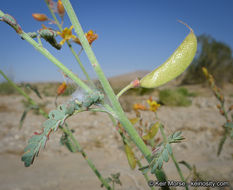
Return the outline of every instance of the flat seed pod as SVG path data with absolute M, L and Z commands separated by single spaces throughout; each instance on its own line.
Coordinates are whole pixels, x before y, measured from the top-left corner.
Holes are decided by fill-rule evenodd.
M 131 148 L 126 144 L 125 147 L 125 152 L 128 160 L 129 166 L 130 164 L 131 169 L 135 169 L 136 165 L 136 159 L 134 154 Z
M 147 134 L 142 137 L 144 141 L 145 140 L 149 140 L 154 138 L 158 131 L 160 123 L 159 125 L 159 122 L 158 122 L 154 124 L 153 124 L 150 129 L 148 133 L 149 134 Z
M 191 31 L 181 44 L 175 51 L 168 59 L 167 61 L 147 75 L 140 80 L 140 86 L 146 88 L 154 88 L 162 85 L 175 78 L 185 71 L 185 70 L 191 63 L 195 55 L 197 48 L 197 40 L 195 35 L 193 31 L 191 29 Z

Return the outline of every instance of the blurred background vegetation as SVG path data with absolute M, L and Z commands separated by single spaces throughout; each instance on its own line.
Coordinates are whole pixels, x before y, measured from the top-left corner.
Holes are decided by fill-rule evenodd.
M 233 82 L 233 62 L 232 51 L 230 47 L 226 44 L 225 43 L 216 41 L 214 38 L 208 35 L 200 35 L 202 36 L 198 36 L 198 49 L 196 57 L 191 65 L 188 69 L 182 81 L 182 84 L 193 84 L 202 83 L 206 81 L 201 69 L 203 68 L 201 67 L 206 67 L 209 72 L 214 76 L 218 85 L 222 87 L 225 82 Z

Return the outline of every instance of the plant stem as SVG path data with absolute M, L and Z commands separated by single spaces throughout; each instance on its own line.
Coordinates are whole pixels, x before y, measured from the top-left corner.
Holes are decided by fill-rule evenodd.
M 80 59 L 79 60 L 79 55 L 77 55 L 77 54 L 73 48 L 70 42 L 68 41 L 66 41 L 67 44 L 75 58 L 79 65 L 82 71 L 86 77 L 86 78 L 90 84 L 94 87 L 95 87 L 95 86 L 93 82 L 89 76 L 82 63 Z M 48 1 L 45 0 L 45 2 L 48 8 L 49 9 L 52 16 L 55 21 L 55 22 L 58 27 L 60 31 L 61 33 L 63 29 L 62 28 L 62 27 L 53 11 L 50 6 L 49 7 Z
M 91 48 L 89 43 L 86 38 L 82 28 L 71 5 L 69 0 L 62 0 L 62 2 L 64 6 L 72 24 L 73 25 L 81 43 L 83 48 L 85 51 L 102 85 L 104 90 L 108 97 L 116 113 L 118 119 L 129 135 L 130 137 L 136 145 L 140 150 L 149 163 L 150 162 L 151 152 L 145 144 L 126 116 L 122 109 L 122 108 L 115 94 L 103 72 Z M 166 181 L 166 177 L 163 171 L 159 170 L 156 174 L 157 179 L 160 181 Z M 168 185 L 167 187 L 162 188 L 165 189 L 169 189 Z
M 171 155 L 170 155 L 174 163 L 177 170 L 182 181 L 185 182 L 185 189 L 188 190 L 188 185 L 187 185 L 182 172 L 177 162 L 175 157 L 174 156 L 173 151 Z M 163 139 L 165 144 L 168 143 L 167 140 L 167 138 L 164 132 L 163 126 L 161 123 L 159 127 L 161 132 L 161 133 L 163 137 Z
M 147 182 L 147 184 L 149 180 L 150 180 L 147 174 L 148 173 L 144 173 L 143 175 L 145 179 Z M 142 166 L 142 165 L 139 159 L 135 159 L 137 160 L 137 163 L 140 169 Z M 151 188 L 151 190 L 155 190 L 155 188 L 153 186 L 149 188 Z
M 13 86 L 17 91 L 27 99 L 29 103 L 33 105 L 38 107 L 38 109 L 39 113 L 43 115 L 44 117 L 48 118 L 48 117 L 47 113 L 40 108 L 39 107 L 36 102 L 32 100 L 28 94 L 27 94 L 20 88 L 11 80 L 6 76 L 2 70 L 0 70 L 0 74 L 7 80 L 9 84 Z
M 77 149 L 82 155 L 83 157 L 87 162 L 89 166 L 94 172 L 103 185 L 107 188 L 106 189 L 110 190 L 112 189 L 106 181 L 99 172 L 96 168 L 95 166 L 90 159 L 89 160 L 86 154 L 83 149 L 82 149 L 80 145 L 73 135 L 71 131 L 63 128 L 63 131 L 67 134 L 68 134 L 75 144 L 75 145 Z
M 118 100 L 120 96 L 128 90 L 132 88 L 133 86 L 133 84 L 131 83 L 125 87 L 117 94 L 117 96 Z

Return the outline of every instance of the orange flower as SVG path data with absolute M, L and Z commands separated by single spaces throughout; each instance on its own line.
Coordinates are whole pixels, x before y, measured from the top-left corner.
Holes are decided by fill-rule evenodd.
M 64 82 L 58 87 L 57 91 L 57 95 L 59 95 L 63 94 L 67 87 L 67 86 L 66 82 Z
M 141 104 L 134 104 L 133 107 L 134 110 L 140 110 L 144 111 L 148 109 L 143 105 Z
M 60 16 L 63 17 L 65 13 L 65 10 L 63 5 L 61 1 L 62 0 L 58 0 L 57 5 L 57 10 Z
M 33 18 L 38 21 L 47 21 L 48 19 L 46 15 L 45 14 L 35 13 L 31 15 L 33 16 Z
M 65 28 L 62 32 L 57 32 L 57 34 L 61 36 L 63 39 L 60 43 L 62 46 L 65 42 L 66 41 L 67 41 L 72 38 L 73 39 L 77 38 L 76 37 L 76 36 L 72 34 L 72 32 L 73 26 L 72 26 L 68 29 L 69 28 Z
M 147 101 L 148 105 L 149 103 L 150 108 L 149 109 L 154 112 L 156 112 L 160 106 L 161 105 L 156 102 L 157 101 L 152 100 L 152 97 L 150 97 Z
M 87 33 L 85 33 L 85 35 L 90 45 L 94 42 L 92 41 L 95 41 L 98 37 L 98 35 L 91 30 Z M 81 43 L 79 39 L 77 38 L 73 39 L 74 42 L 80 45 L 81 45 Z

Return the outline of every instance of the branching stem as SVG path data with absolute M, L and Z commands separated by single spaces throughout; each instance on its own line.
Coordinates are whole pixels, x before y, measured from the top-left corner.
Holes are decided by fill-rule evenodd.
M 147 146 L 145 144 L 134 128 L 133 126 L 126 116 L 115 94 L 103 72 L 96 58 L 94 53 L 91 48 L 89 43 L 87 40 L 82 28 L 76 15 L 71 5 L 69 0 L 62 0 L 65 9 L 76 32 L 84 50 L 86 53 L 89 60 L 99 79 L 105 92 L 107 95 L 112 105 L 115 112 L 116 112 L 117 118 L 120 122 L 133 141 L 142 153 L 147 160 L 149 162 L 150 162 L 151 152 Z M 160 181 L 166 181 L 166 177 L 164 172 L 160 169 L 156 174 L 157 179 Z M 163 187 L 163 189 L 170 189 L 168 186 L 167 187 Z
M 188 185 L 187 185 L 182 172 L 177 162 L 175 157 L 174 156 L 173 151 L 171 155 L 170 155 L 172 159 L 179 174 L 182 181 L 185 182 L 185 189 L 188 190 Z M 159 127 L 161 132 L 161 133 L 163 137 L 164 143 L 167 143 L 167 138 L 164 132 L 163 126 L 161 123 Z
M 94 87 L 95 87 L 94 83 L 93 82 L 89 76 L 82 63 L 80 59 L 79 60 L 79 56 L 80 54 L 77 55 L 77 54 L 73 48 L 70 42 L 68 41 L 66 41 L 67 44 L 75 58 L 79 65 L 82 71 L 86 77 L 86 78 L 90 84 Z M 54 20 L 60 31 L 61 33 L 63 29 L 62 28 L 62 24 L 60 24 L 55 14 L 54 13 L 54 12 L 50 6 L 49 5 L 47 0 L 45 0 L 45 2 L 48 8 L 49 9 L 52 16 Z

